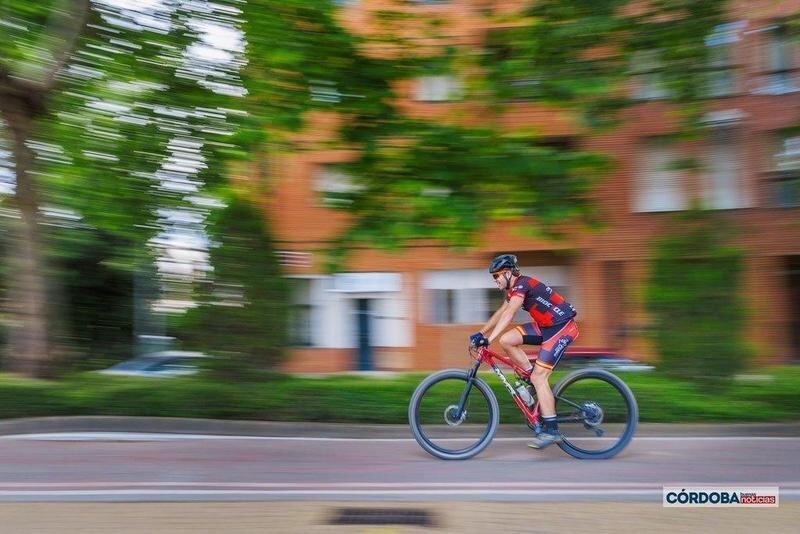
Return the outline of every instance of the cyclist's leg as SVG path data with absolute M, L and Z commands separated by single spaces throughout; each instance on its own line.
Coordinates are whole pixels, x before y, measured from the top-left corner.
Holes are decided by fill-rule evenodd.
M 575 320 L 571 320 L 565 324 L 548 328 L 543 333 L 543 337 L 547 337 L 542 344 L 531 380 L 535 388 L 543 417 L 555 416 L 555 401 L 549 383 L 549 377 L 553 369 L 560 360 L 567 346 L 578 337 L 579 332 Z
M 515 327 L 504 334 L 500 338 L 500 344 L 512 360 L 523 369 L 526 371 L 526 376 L 522 377 L 526 380 L 533 369 L 530 358 L 522 349 L 522 345 L 539 345 L 542 341 L 541 331 L 536 323 L 527 323 Z
M 515 327 L 504 334 L 500 339 L 500 343 L 507 353 L 521 368 L 525 370 L 525 376 L 520 377 L 530 382 L 530 375 L 533 371 L 533 367 L 530 356 L 522 349 L 522 345 L 540 345 L 542 342 L 542 332 L 536 323 L 526 323 Z
M 528 369 L 530 366 L 527 356 L 521 348 L 522 340 L 522 336 L 517 329 L 513 329 L 503 334 L 500 339 L 500 343 L 508 356 L 518 365 L 524 369 Z

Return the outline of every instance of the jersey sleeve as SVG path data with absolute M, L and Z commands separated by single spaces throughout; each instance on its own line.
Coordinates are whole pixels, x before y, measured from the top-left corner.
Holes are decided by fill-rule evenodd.
M 524 299 L 527 291 L 527 287 L 523 284 L 519 282 L 507 292 L 507 299 L 509 302 L 511 298 L 515 296 L 520 296 Z

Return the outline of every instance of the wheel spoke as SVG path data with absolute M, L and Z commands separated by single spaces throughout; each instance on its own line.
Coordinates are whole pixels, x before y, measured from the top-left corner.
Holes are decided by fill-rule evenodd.
M 565 404 L 566 405 L 571 406 L 575 408 L 579 411 L 583 410 L 582 409 L 581 405 L 575 402 L 573 402 L 568 399 L 560 397 L 556 399 L 557 403 L 559 401 Z
M 583 422 L 584 418 L 579 415 L 559 416 L 556 417 L 556 423 L 572 423 Z
M 626 386 L 616 377 L 610 373 L 595 370 L 565 378 L 564 385 L 560 384 L 556 400 L 559 428 L 564 438 L 562 448 L 571 454 L 581 458 L 600 457 L 611 457 L 624 447 L 632 435 L 638 419 L 638 412 L 635 401 Z
M 415 392 L 410 409 L 410 421 L 417 441 L 430 453 L 443 458 L 466 458 L 480 451 L 491 439 L 496 428 L 497 418 L 496 400 L 487 386 L 478 380 L 469 385 L 466 373 L 453 371 L 420 386 L 424 390 Z M 464 410 L 459 414 L 461 405 Z

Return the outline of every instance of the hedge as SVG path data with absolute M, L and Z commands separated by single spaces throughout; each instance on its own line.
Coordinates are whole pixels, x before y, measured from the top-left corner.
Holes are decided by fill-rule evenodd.
M 94 373 L 80 373 L 55 381 L 33 380 L 0 373 L 0 419 L 42 416 L 79 415 L 157 416 L 252 420 L 406 424 L 408 399 L 425 374 L 405 374 L 387 378 L 341 375 L 308 378 L 268 373 L 246 382 L 224 382 L 203 376 L 161 379 L 108 376 Z M 757 380 L 737 380 L 722 388 L 708 390 L 694 383 L 667 377 L 659 373 L 619 373 L 633 391 L 638 400 L 641 422 L 756 422 L 800 420 L 800 367 L 788 366 L 765 370 Z M 492 374 L 481 375 L 492 387 L 500 400 L 502 423 L 520 423 L 522 419 L 504 388 Z M 555 373 L 554 381 L 562 374 Z

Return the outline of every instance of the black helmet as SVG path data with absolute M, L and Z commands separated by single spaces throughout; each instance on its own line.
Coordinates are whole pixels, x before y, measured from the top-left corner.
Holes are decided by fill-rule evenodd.
M 513 274 L 519 274 L 519 269 L 516 256 L 511 254 L 502 254 L 493 259 L 489 267 L 489 273 L 494 273 L 506 269 L 511 269 Z

